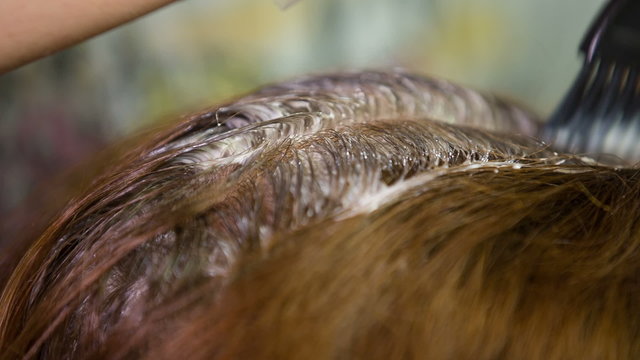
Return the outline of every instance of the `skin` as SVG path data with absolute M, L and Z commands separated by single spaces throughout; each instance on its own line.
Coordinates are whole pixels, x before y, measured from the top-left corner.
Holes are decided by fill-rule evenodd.
M 154 10 L 174 2 L 175 0 L 4 0 L 0 2 L 0 55 L 0 75 L 37 59 L 47 56 L 142 16 Z

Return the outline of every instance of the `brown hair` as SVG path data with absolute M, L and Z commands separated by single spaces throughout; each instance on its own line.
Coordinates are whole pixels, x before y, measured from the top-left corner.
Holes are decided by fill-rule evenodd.
M 531 115 L 497 99 L 444 82 L 400 73 L 364 73 L 314 77 L 265 88 L 227 105 L 188 118 L 132 151 L 94 183 L 90 191 L 73 201 L 41 236 L 30 244 L 4 286 L 0 300 L 0 354 L 2 358 L 287 358 L 566 359 L 639 358 L 640 318 L 636 306 L 640 265 L 638 207 L 640 203 L 636 169 L 607 167 L 568 155 L 558 155 L 532 138 L 538 124 Z

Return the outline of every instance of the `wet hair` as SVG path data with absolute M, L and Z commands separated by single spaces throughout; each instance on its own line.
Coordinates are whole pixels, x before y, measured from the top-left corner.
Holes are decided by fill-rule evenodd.
M 441 81 L 395 71 L 316 76 L 267 87 L 229 103 L 186 118 L 134 148 L 93 183 L 89 191 L 71 201 L 50 226 L 20 254 L 16 266 L 4 265 L 9 276 L 0 296 L 0 359 L 26 358 L 349 359 L 619 359 L 640 357 L 640 236 L 638 171 L 632 167 L 602 166 L 587 158 L 556 153 L 535 139 L 539 122 L 529 113 L 499 99 Z

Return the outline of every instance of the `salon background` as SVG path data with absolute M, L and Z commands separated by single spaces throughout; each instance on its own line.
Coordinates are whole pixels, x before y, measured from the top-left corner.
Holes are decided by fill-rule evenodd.
M 287 4 L 292 0 L 186 0 L 68 50 L 0 77 L 0 216 L 24 211 L 24 203 L 34 204 L 34 189 L 46 189 L 50 181 L 111 143 L 155 123 L 209 106 L 260 85 L 311 72 L 400 66 L 414 71 L 446 78 L 480 90 L 495 92 L 524 104 L 543 116 L 548 115 L 571 83 L 580 65 L 576 46 L 603 0 L 300 0 L 283 11 L 276 3 Z

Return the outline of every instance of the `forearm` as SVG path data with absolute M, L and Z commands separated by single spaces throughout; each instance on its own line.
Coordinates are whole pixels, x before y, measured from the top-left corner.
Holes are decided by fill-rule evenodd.
M 0 74 L 8 71 L 31 61 L 45 56 L 115 27 L 175 1 L 176 0 L 0 0 Z

